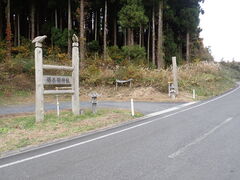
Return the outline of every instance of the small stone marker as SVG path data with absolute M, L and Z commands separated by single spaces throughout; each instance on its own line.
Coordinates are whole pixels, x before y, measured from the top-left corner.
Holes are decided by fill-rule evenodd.
M 95 114 L 97 113 L 97 102 L 98 104 L 97 97 L 98 97 L 101 95 L 95 92 L 93 92 L 88 95 L 91 97 L 92 109 L 92 113 Z

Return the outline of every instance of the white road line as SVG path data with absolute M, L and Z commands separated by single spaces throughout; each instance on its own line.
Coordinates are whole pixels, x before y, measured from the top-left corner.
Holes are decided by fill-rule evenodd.
M 183 112 L 199 107 L 204 105 L 222 98 L 233 93 L 239 89 L 240 87 L 238 87 L 232 91 L 209 101 L 205 102 L 195 106 L 182 110 L 175 113 L 170 114 L 161 118 L 143 123 L 118 131 L 106 135 L 100 136 L 96 138 L 85 141 L 68 146 L 66 146 L 66 147 L 51 151 L 37 155 L 27 158 L 9 163 L 2 165 L 0 165 L 0 169 L 7 167 L 25 162 L 31 160 L 39 158 L 45 156 L 55 153 L 65 150 L 82 145 L 88 143 L 98 140 L 103 139 L 107 137 L 115 135 L 129 130 L 134 129 L 138 127 L 146 125 L 156 121 L 170 117 Z M 192 103 L 188 103 L 189 105 Z
M 223 122 L 218 125 L 203 135 L 196 139 L 192 142 L 181 148 L 175 152 L 168 156 L 169 158 L 173 159 L 187 151 L 190 147 L 195 145 L 199 143 L 215 132 L 217 130 L 223 126 L 224 125 L 231 121 L 234 118 L 229 118 L 227 119 Z
M 177 110 L 181 108 L 189 106 L 194 104 L 198 102 L 189 102 L 191 103 L 186 103 L 175 107 L 164 110 L 157 112 L 149 114 L 145 116 L 144 117 L 144 118 L 148 118 L 156 116 L 170 112 Z
M 6 167 L 8 167 L 14 165 L 31 160 L 35 159 L 48 155 L 65 150 L 75 147 L 91 142 L 98 140 L 103 139 L 110 136 L 114 135 L 137 128 L 143 126 L 147 124 L 152 123 L 152 121 L 147 121 L 149 122 L 142 123 L 125 129 L 111 133 L 106 135 L 100 136 L 96 138 L 85 141 L 75 144 L 68 146 L 55 150 L 51 151 L 41 154 L 37 155 L 27 158 L 10 163 L 6 164 L 0 166 L 0 169 Z

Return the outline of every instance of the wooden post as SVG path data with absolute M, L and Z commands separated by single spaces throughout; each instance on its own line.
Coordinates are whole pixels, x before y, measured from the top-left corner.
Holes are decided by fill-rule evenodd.
M 173 72 L 173 82 L 176 93 L 177 96 L 179 94 L 178 87 L 178 80 L 177 75 L 178 77 L 177 72 L 177 68 L 176 57 L 172 57 Z
M 38 36 L 40 37 L 36 37 L 32 42 L 33 43 L 35 43 L 35 76 L 36 94 L 35 106 L 36 110 L 36 121 L 39 122 L 44 120 L 44 96 L 43 75 L 43 56 L 42 47 L 42 43 L 46 37 L 47 36 Z
M 73 114 L 78 115 L 79 115 L 80 111 L 79 94 L 79 42 L 78 38 L 74 33 L 72 40 L 73 40 L 72 47 L 72 66 L 74 70 L 73 70 L 72 74 L 72 78 L 73 82 L 72 85 L 72 89 L 74 92 L 74 94 L 72 96 L 72 110 Z

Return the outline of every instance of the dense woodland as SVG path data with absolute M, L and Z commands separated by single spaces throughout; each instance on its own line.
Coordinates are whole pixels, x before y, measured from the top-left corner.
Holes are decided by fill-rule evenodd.
M 79 36 L 80 42 L 80 57 L 82 61 L 91 54 L 99 55 L 103 59 L 111 58 L 116 61 L 120 61 L 116 54 L 124 51 L 129 60 L 138 57 L 144 57 L 146 63 L 159 69 L 167 67 L 170 64 L 172 56 L 177 56 L 179 63 L 206 60 L 212 60 L 211 56 L 208 48 L 204 48 L 202 41 L 199 37 L 201 30 L 199 27 L 199 15 L 204 12 L 200 5 L 205 0 L 43 0 L 39 1 L 35 0 L 0 0 L 0 62 L 6 61 L 19 51 L 18 47 L 24 46 L 28 43 L 35 37 L 39 35 L 48 35 L 46 43 L 48 47 L 56 47 L 71 56 L 71 37 L 74 32 Z

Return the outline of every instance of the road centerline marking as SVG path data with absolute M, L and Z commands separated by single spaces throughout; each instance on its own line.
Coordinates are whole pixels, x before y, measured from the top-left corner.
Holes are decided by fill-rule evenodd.
M 215 132 L 217 130 L 226 124 L 230 122 L 233 118 L 231 117 L 227 119 L 221 123 L 216 126 L 212 129 L 196 139 L 192 142 L 186 145 L 179 149 L 175 152 L 169 155 L 168 157 L 172 159 L 176 158 L 177 157 L 187 151 L 188 149 L 204 140 L 209 136 Z

